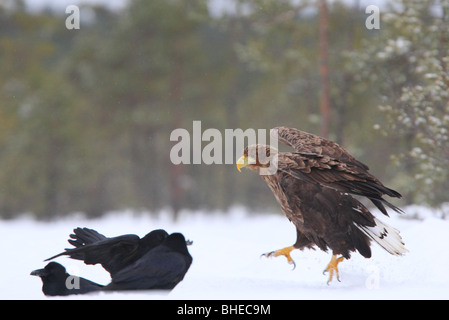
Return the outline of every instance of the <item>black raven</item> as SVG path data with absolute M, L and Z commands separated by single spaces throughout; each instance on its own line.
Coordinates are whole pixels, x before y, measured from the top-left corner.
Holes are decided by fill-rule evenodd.
M 97 242 L 107 239 L 107 237 L 95 230 L 88 228 L 82 228 L 78 227 L 78 228 L 73 229 L 74 233 L 69 235 L 71 239 L 68 239 L 68 242 L 73 245 L 73 246 L 78 248 L 78 247 Z
M 29 275 L 38 276 L 42 279 L 43 284 L 42 291 L 47 296 L 64 296 L 76 294 L 83 294 L 101 290 L 104 286 L 81 277 L 73 276 L 67 273 L 65 267 L 58 263 L 54 262 L 50 262 L 42 269 L 34 270 Z
M 162 244 L 151 250 L 134 263 L 116 273 L 112 278 L 111 283 L 106 286 L 103 290 L 136 290 L 159 289 L 173 289 L 184 277 L 192 262 L 192 258 L 188 251 L 186 241 L 184 237 L 181 233 L 172 233 L 164 240 Z
M 161 229 L 153 230 L 141 239 L 138 235 L 130 234 L 108 238 L 94 230 L 86 228 L 77 228 L 73 230 L 75 234 L 70 235 L 71 239 L 67 240 L 76 248 L 67 249 L 63 252 L 45 260 L 46 261 L 51 260 L 57 257 L 64 255 L 70 256 L 70 258 L 84 261 L 85 264 L 94 265 L 98 263 L 102 265 L 104 269 L 108 271 L 112 278 L 119 271 L 135 262 L 149 251 L 160 244 L 169 235 L 166 231 Z

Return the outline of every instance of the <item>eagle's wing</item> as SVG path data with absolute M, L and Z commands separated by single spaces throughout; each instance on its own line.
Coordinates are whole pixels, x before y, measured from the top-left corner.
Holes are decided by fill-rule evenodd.
M 303 154 L 322 156 L 326 156 L 351 165 L 367 171 L 369 167 L 355 159 L 354 157 L 338 144 L 322 137 L 309 133 L 294 128 L 282 127 L 276 127 L 271 130 L 271 135 L 279 140 L 280 142 L 293 148 L 295 152 Z
M 328 156 L 310 154 L 292 153 L 279 153 L 278 170 L 288 174 L 298 179 L 323 186 L 332 188 L 343 193 L 348 193 L 369 198 L 373 203 L 383 213 L 388 216 L 388 214 L 383 204 L 388 206 L 398 212 L 402 212 L 401 210 L 381 197 L 385 194 L 392 197 L 402 197 L 399 193 L 386 187 L 376 178 L 360 167 L 336 160 Z

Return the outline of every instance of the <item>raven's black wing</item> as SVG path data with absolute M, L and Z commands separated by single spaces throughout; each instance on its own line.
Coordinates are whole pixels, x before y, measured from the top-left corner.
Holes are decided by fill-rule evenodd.
M 108 238 L 89 244 L 72 249 L 65 249 L 65 251 L 44 261 L 47 261 L 63 255 L 67 255 L 74 259 L 81 260 L 86 264 L 90 265 L 101 264 L 112 276 L 117 272 L 133 262 L 134 262 L 138 253 L 139 243 L 140 238 L 136 235 L 130 234 L 116 237 Z
M 72 234 L 70 234 L 70 238 L 72 238 L 67 241 L 72 245 L 77 248 L 86 245 L 90 244 L 107 239 L 107 237 L 101 234 L 95 230 L 88 228 L 82 228 L 78 227 L 73 230 L 75 232 Z

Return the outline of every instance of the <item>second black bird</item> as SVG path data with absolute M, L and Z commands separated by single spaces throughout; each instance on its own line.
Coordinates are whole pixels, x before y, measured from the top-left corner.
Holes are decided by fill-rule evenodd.
M 192 262 L 192 258 L 187 248 L 187 244 L 184 236 L 180 233 L 173 233 L 164 240 L 162 244 L 148 252 L 135 262 L 115 274 L 112 278 L 112 282 L 103 289 L 108 290 L 137 290 L 160 289 L 173 289 L 184 277 Z
M 73 276 L 67 273 L 65 267 L 55 262 L 50 262 L 42 269 L 33 270 L 30 275 L 36 276 L 40 277 L 43 283 L 42 290 L 46 296 L 64 296 L 76 294 L 84 294 L 101 290 L 103 286 L 84 278 Z

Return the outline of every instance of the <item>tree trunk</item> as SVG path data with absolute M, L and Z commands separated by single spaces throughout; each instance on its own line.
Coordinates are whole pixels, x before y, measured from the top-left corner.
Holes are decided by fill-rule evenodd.
M 330 94 L 329 79 L 328 56 L 328 9 L 326 0 L 319 0 L 319 11 L 320 15 L 319 28 L 319 42 L 320 72 L 321 92 L 320 103 L 321 125 L 321 136 L 328 138 L 329 133 L 331 108 L 330 107 Z
M 182 127 L 181 107 L 182 89 L 183 82 L 182 77 L 182 63 L 181 59 L 175 54 L 172 73 L 170 81 L 170 89 L 173 129 Z M 184 192 L 180 185 L 183 172 L 183 167 L 179 165 L 170 164 L 170 203 L 173 215 L 173 219 L 176 221 L 178 217 Z

